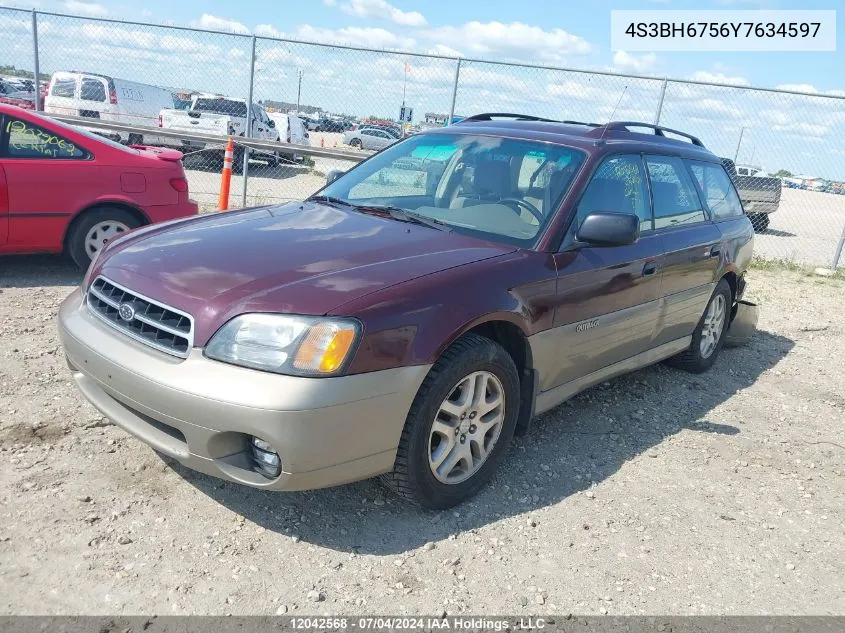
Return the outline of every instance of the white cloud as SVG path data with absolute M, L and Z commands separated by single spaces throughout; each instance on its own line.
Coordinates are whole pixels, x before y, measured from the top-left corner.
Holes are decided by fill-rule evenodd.
M 237 21 L 208 14 L 202 14 L 198 24 L 199 27 L 207 29 L 223 31 L 238 34 L 249 34 L 249 29 L 243 24 Z
M 793 135 L 820 138 L 826 137 L 830 131 L 830 127 L 823 125 L 801 122 L 784 125 L 775 125 L 771 128 L 777 132 L 782 132 Z
M 739 76 L 730 76 L 720 72 L 713 72 L 700 70 L 693 73 L 689 78 L 689 80 L 713 83 L 740 86 L 746 86 L 750 85 L 749 79 Z
M 627 71 L 642 74 L 652 70 L 657 60 L 655 53 L 650 53 L 638 56 L 622 51 L 618 51 L 614 54 L 613 63 L 615 68 L 621 71 Z
M 260 24 L 255 27 L 255 34 L 259 36 L 269 37 L 276 38 L 281 38 L 284 34 L 277 29 L 271 24 Z
M 385 0 L 350 0 L 339 6 L 347 14 L 359 17 L 369 17 L 389 20 L 401 26 L 422 27 L 427 25 L 427 20 L 422 14 L 416 11 L 407 12 L 395 7 Z M 333 4 L 335 0 L 331 0 Z
M 117 45 L 133 46 L 142 49 L 151 50 L 157 47 L 157 37 L 152 32 L 139 30 L 132 30 L 124 28 L 115 28 L 99 23 L 87 23 L 82 25 L 81 32 L 87 41 L 97 41 Z
M 777 89 L 782 90 L 805 93 L 818 94 L 819 90 L 813 85 L 804 83 L 805 84 L 781 84 L 776 86 Z
M 434 55 L 439 55 L 453 57 L 463 57 L 464 55 L 458 50 L 443 44 L 438 44 L 425 51 L 429 54 Z
M 307 25 L 302 25 L 295 30 L 294 37 L 297 39 L 322 43 L 330 43 L 362 46 L 371 48 L 396 49 L 411 49 L 415 47 L 417 42 L 413 39 L 397 35 L 385 29 L 369 27 L 348 27 L 335 30 Z
M 508 23 L 494 22 L 482 23 L 475 20 L 459 26 L 446 26 L 430 29 L 424 35 L 439 44 L 455 48 L 462 48 L 472 54 L 483 56 L 497 55 L 512 58 L 528 59 L 541 62 L 560 61 L 571 55 L 584 55 L 592 50 L 591 44 L 581 37 L 572 34 L 562 29 L 544 30 L 540 27 L 517 22 Z
M 783 126 L 789 123 L 790 119 L 789 115 L 781 110 L 767 109 L 759 112 L 760 117 L 769 124 L 773 124 Z
M 83 0 L 64 0 L 63 5 L 64 9 L 73 13 L 94 17 L 102 17 L 108 15 L 109 11 L 106 7 L 100 4 L 82 1 Z

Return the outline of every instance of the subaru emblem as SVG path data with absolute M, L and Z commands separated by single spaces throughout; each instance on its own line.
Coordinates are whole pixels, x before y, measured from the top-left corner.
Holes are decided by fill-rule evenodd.
M 131 304 L 127 303 L 122 303 L 118 309 L 118 313 L 121 319 L 127 322 L 131 322 L 135 315 L 135 309 Z

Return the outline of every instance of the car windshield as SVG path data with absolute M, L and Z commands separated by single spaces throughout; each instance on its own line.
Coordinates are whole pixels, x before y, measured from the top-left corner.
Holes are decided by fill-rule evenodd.
M 586 157 L 582 151 L 569 147 L 526 140 L 464 134 L 430 133 L 415 136 L 394 145 L 359 165 L 322 189 L 317 195 L 361 207 L 373 206 L 397 208 L 445 225 L 456 232 L 522 247 L 531 247 L 546 227 Z
M 229 115 L 235 117 L 239 117 L 246 118 L 247 111 L 245 102 L 221 98 L 201 98 L 196 100 L 193 106 L 193 110 L 195 111 Z

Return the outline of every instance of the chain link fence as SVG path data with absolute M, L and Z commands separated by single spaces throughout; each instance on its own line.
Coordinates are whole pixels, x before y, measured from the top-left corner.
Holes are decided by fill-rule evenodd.
M 226 33 L 194 28 L 145 24 L 0 7 L 0 77 L 40 79 L 30 105 L 55 116 L 95 118 L 98 132 L 126 142 L 178 147 L 183 153 L 192 196 L 208 211 L 216 208 L 225 139 L 231 133 L 238 141 L 231 190 L 231 206 L 268 204 L 307 197 L 322 185 L 330 169 L 347 169 L 370 153 L 413 131 L 442 125 L 477 112 L 516 112 L 556 119 L 595 122 L 623 120 L 657 123 L 696 135 L 735 172 L 738 189 L 758 233 L 755 250 L 762 258 L 786 260 L 804 265 L 831 265 L 845 226 L 845 152 L 838 141 L 845 132 L 845 93 L 807 94 L 807 89 L 777 90 L 468 59 L 320 43 L 329 36 L 315 28 L 306 42 L 288 39 L 265 24 L 252 33 Z M 380 42 L 374 39 L 371 46 L 403 46 L 402 42 Z

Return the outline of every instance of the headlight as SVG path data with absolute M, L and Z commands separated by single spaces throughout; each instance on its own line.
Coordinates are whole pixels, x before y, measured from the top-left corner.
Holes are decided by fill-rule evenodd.
M 336 376 L 344 367 L 361 333 L 361 325 L 357 320 L 270 314 L 248 314 L 234 318 L 217 331 L 205 348 L 205 355 L 209 358 L 251 368 L 283 374 L 307 376 Z

